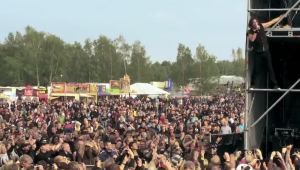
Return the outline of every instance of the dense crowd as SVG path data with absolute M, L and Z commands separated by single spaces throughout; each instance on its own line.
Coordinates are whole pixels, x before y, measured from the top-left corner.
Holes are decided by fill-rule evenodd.
M 84 169 L 89 165 L 96 169 L 163 169 L 176 169 L 182 166 L 186 169 L 203 169 L 208 168 L 208 163 L 216 163 L 215 157 L 218 144 L 222 141 L 222 137 L 218 137 L 212 144 L 210 138 L 210 134 L 223 134 L 240 133 L 244 131 L 244 96 L 241 87 L 209 96 L 182 98 L 147 98 L 146 96 L 133 98 L 129 97 L 123 98 L 101 99 L 87 103 L 73 100 L 65 101 L 58 100 L 52 103 L 41 101 L 34 101 L 30 102 L 18 101 L 9 104 L 4 101 L 0 106 L 1 117 L 0 140 L 0 165 L 5 169 L 13 168 L 34 169 L 68 169 L 72 170 L 78 168 Z M 226 153 L 226 160 L 231 157 Z

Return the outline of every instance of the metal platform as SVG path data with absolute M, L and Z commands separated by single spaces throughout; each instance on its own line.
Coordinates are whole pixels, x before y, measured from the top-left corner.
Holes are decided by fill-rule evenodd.
M 251 12 L 252 12 L 256 11 L 254 12 L 259 11 L 287 11 L 291 9 L 291 11 L 300 11 L 300 9 L 298 8 L 291 8 L 293 9 L 289 8 L 279 8 L 281 9 L 277 8 L 271 8 L 267 9 L 249 9 L 246 11 Z
M 285 92 L 289 90 L 290 89 L 279 89 L 281 90 L 277 89 L 251 89 L 250 91 L 250 89 L 247 91 L 252 92 Z M 300 92 L 300 89 L 291 89 L 290 92 Z
M 271 30 L 273 32 L 290 32 L 288 31 L 294 32 L 299 31 L 300 33 L 300 28 L 276 28 L 272 30 L 270 29 L 272 28 L 266 28 L 265 31 L 267 31 Z
M 265 31 L 266 31 L 266 35 L 269 37 L 289 37 L 300 38 L 300 28 L 273 28 L 275 29 L 270 28 L 266 28 Z

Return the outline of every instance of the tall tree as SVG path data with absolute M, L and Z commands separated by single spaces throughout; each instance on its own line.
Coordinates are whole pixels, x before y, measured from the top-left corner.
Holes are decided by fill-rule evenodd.
M 219 76 L 219 72 L 218 67 L 216 61 L 217 58 L 215 56 L 211 55 L 206 51 L 205 47 L 199 44 L 196 50 L 195 61 L 195 69 L 196 73 L 199 72 L 198 76 L 194 78 L 194 83 L 200 94 L 208 94 L 212 92 L 216 87 L 219 83 L 218 84 Z
M 36 82 L 38 87 L 40 84 L 40 63 L 42 56 L 42 49 L 41 49 L 43 42 L 44 44 L 44 39 L 46 35 L 44 32 L 39 32 L 37 31 L 33 28 L 29 26 L 27 26 L 25 30 L 26 32 L 26 33 L 24 37 L 24 41 L 27 47 L 26 48 L 28 49 L 27 54 L 32 62 L 34 63 Z
M 239 47 L 236 51 L 234 50 L 235 49 L 231 50 L 236 52 L 233 54 L 235 54 L 233 58 L 233 62 L 231 63 L 233 63 L 234 73 L 235 75 L 244 77 L 245 75 L 245 60 L 243 56 L 243 50 L 240 48 Z
M 130 62 L 131 51 L 132 47 L 128 44 L 126 42 L 125 38 L 123 36 L 119 36 L 118 38 L 114 40 L 114 45 L 116 49 L 117 54 L 120 55 L 121 59 L 123 60 L 124 68 L 124 74 L 127 74 L 127 67 Z
M 85 54 L 84 56 L 87 60 L 88 61 L 87 68 L 88 66 L 87 72 L 88 78 L 88 82 L 91 82 L 91 71 L 92 73 L 91 66 L 91 61 L 94 56 L 94 53 L 92 41 L 90 39 L 86 39 L 85 42 L 83 49 L 84 47 L 84 54 Z
M 192 66 L 194 61 L 193 60 L 192 56 L 191 51 L 189 48 L 182 44 L 180 44 L 178 45 L 177 54 L 177 64 L 181 74 L 177 77 L 176 78 L 174 82 L 181 86 L 183 86 L 187 85 L 189 77 L 190 79 L 191 77 L 192 76 L 187 73 L 188 70 L 186 69 Z
M 128 72 L 131 77 L 133 83 L 134 82 L 150 82 L 151 80 L 151 70 L 150 68 L 151 64 L 150 57 L 147 57 L 145 47 L 141 45 L 141 43 L 140 41 L 136 41 L 133 45 L 132 47 L 132 51 L 130 63 Z

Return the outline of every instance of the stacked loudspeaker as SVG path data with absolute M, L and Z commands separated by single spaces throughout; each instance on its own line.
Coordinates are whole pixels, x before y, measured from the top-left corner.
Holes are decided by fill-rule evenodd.
M 277 151 L 281 152 L 282 148 L 287 146 L 290 145 L 294 145 L 294 131 L 295 130 L 291 129 L 275 128 L 275 133 L 273 137 L 272 138 L 272 151 Z

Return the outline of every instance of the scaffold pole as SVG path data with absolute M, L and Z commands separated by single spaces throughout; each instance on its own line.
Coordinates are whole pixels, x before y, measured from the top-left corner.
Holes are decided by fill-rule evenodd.
M 245 65 L 246 77 L 245 88 L 248 89 L 249 89 L 249 81 L 247 80 L 250 80 L 249 63 L 249 39 L 247 35 L 246 40 L 245 49 L 245 58 L 246 62 Z M 248 126 L 248 118 L 247 120 L 249 113 L 249 93 L 250 92 L 246 91 L 245 96 L 245 100 L 246 108 L 244 116 L 245 128 L 249 127 Z M 244 133 L 244 149 L 247 150 L 248 150 L 248 133 L 246 130 Z M 248 23 L 250 19 L 250 12 L 247 12 L 247 18 L 246 29 L 246 33 L 248 30 Z M 249 11 L 251 8 L 251 0 L 247 0 L 247 10 Z
M 249 111 L 249 113 L 251 113 L 252 107 L 254 102 L 255 96 L 256 93 L 254 93 L 253 97 L 252 97 L 250 106 Z

